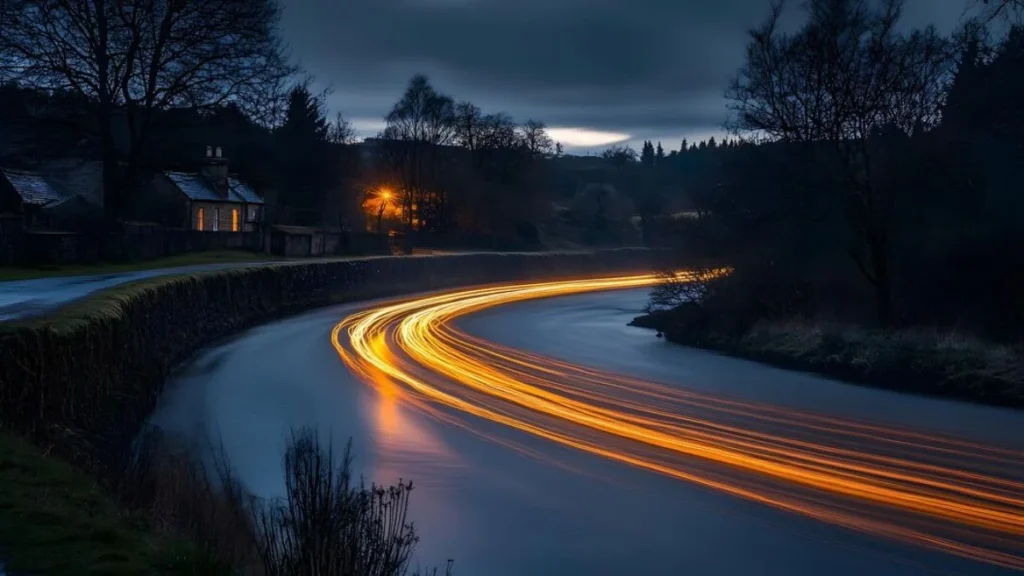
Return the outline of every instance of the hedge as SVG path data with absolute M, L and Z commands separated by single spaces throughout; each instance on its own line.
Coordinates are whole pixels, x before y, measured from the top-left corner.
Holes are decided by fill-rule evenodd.
M 112 289 L 73 303 L 45 317 L 0 325 L 0 424 L 55 450 L 81 467 L 101 474 L 126 450 L 155 405 L 169 371 L 212 342 L 269 320 L 317 307 L 375 297 L 483 283 L 651 270 L 658 253 L 639 248 L 588 252 L 522 253 L 483 253 L 424 257 L 406 256 L 274 265 L 159 278 Z

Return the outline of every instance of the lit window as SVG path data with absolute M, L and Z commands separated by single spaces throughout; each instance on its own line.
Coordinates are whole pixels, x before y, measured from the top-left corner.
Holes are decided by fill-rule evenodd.
M 200 207 L 197 211 L 197 218 L 196 229 L 200 231 L 204 231 L 204 209 Z
M 238 209 L 232 209 L 232 232 L 239 232 L 239 213 Z
M 214 216 L 212 228 L 212 231 L 219 231 L 220 208 L 214 208 Z

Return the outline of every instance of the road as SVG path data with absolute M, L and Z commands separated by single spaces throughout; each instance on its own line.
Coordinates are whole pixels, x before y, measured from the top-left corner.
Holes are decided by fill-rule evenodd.
M 0 322 L 29 317 L 45 312 L 98 291 L 130 282 L 162 276 L 274 264 L 279 262 L 239 262 L 237 263 L 221 263 L 135 271 L 96 275 L 41 278 L 37 279 L 0 282 Z
M 460 574 L 782 574 L 827 572 L 834 574 L 994 574 L 1024 569 L 1024 451 L 1017 431 L 1024 423 L 1021 413 L 908 396 L 851 386 L 669 345 L 624 324 L 642 304 L 649 277 L 467 290 L 366 308 L 339 308 L 264 327 L 199 358 L 168 391 L 154 421 L 182 435 L 199 430 L 219 441 L 248 487 L 263 495 L 280 494 L 280 449 L 289 427 L 316 425 L 340 438 L 352 435 L 366 475 L 381 482 L 410 477 L 418 484 L 412 510 L 423 535 L 419 558 L 438 565 L 451 556 Z
M 290 263 L 300 263 L 304 260 L 278 261 L 219 263 L 155 269 L 92 275 L 52 277 L 27 280 L 0 282 L 0 322 L 30 317 L 44 313 L 93 293 L 123 284 L 162 276 Z M 413 254 L 417 257 L 463 254 L 471 253 L 464 251 L 445 251 L 416 249 Z M 310 261 L 322 262 L 327 260 L 314 258 Z

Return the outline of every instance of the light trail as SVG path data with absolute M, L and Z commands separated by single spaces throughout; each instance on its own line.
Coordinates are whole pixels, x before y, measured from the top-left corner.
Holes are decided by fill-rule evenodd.
M 333 328 L 332 342 L 344 363 L 371 385 L 397 387 L 400 400 L 438 419 L 472 429 L 464 414 L 487 419 L 567 446 L 831 524 L 1017 570 L 1024 569 L 1024 453 L 921 432 L 823 416 L 782 407 L 754 404 L 592 369 L 483 341 L 453 327 L 456 318 L 492 307 L 532 299 L 649 286 L 658 280 L 652 274 L 620 277 L 496 286 L 460 290 L 387 304 L 352 315 Z

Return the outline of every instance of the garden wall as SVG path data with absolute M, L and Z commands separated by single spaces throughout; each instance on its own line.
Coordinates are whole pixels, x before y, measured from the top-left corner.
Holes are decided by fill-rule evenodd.
M 169 371 L 207 345 L 249 327 L 304 310 L 349 301 L 474 284 L 531 279 L 546 279 L 652 270 L 660 253 L 637 248 L 591 252 L 538 253 L 485 253 L 420 257 L 412 256 L 365 258 L 357 260 L 286 264 L 154 279 L 96 294 L 42 318 L 0 325 L 0 423 L 53 448 L 84 468 L 100 473 L 113 454 L 122 454 L 156 403 Z

